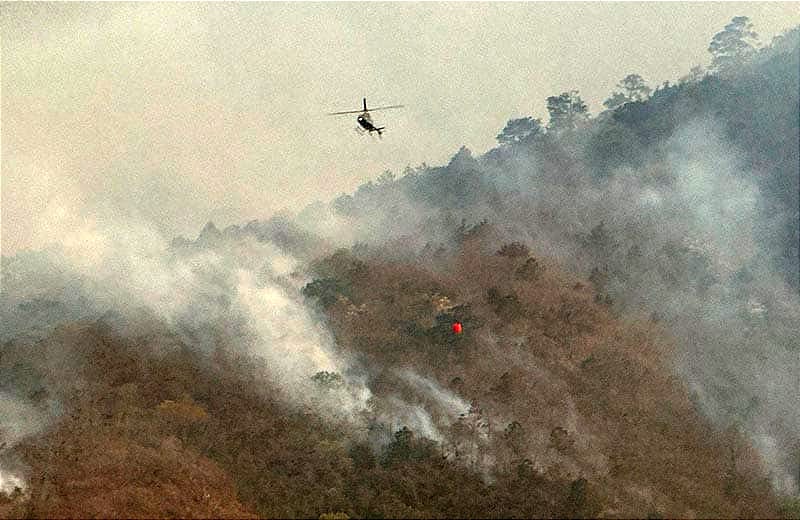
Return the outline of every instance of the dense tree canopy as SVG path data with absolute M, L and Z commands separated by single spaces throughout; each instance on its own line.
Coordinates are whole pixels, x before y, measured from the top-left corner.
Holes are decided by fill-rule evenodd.
M 639 102 L 644 101 L 649 97 L 651 90 L 646 84 L 643 78 L 637 74 L 629 74 L 619 82 L 617 86 L 621 91 L 614 92 L 611 97 L 604 102 L 604 106 L 610 109 L 615 108 L 627 102 Z
M 534 119 L 530 117 L 509 120 L 506 126 L 496 138 L 500 144 L 517 144 L 525 142 L 539 135 L 543 130 L 540 119 Z
M 726 72 L 743 63 L 755 53 L 758 35 L 754 30 L 753 25 L 747 16 L 739 16 L 733 18 L 729 24 L 725 26 L 724 30 L 714 35 L 708 49 L 712 56 L 711 69 L 719 72 Z
M 547 98 L 547 108 L 550 118 L 548 126 L 548 130 L 558 131 L 575 129 L 587 121 L 589 116 L 588 107 L 580 97 L 577 90 L 573 90 L 556 96 L 551 96 Z

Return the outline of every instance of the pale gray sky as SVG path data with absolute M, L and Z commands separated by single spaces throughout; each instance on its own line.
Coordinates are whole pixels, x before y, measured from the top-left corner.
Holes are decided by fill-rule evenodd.
M 136 219 L 154 223 L 165 235 L 195 235 L 208 219 L 221 226 L 269 216 L 282 208 L 297 210 L 317 199 L 327 201 L 388 169 L 400 174 L 406 165 L 442 164 L 463 144 L 479 154 L 487 150 L 508 118 L 530 115 L 546 119 L 545 97 L 577 87 L 595 114 L 621 77 L 636 71 L 653 85 L 680 77 L 696 64 L 708 64 L 707 42 L 735 15 L 749 15 L 764 42 L 800 22 L 798 3 L 315 3 L 21 4 L 1 3 L 0 7 L 2 99 L 1 128 L 2 175 L 0 207 L 2 254 L 42 247 L 73 228 L 109 219 Z M 371 104 L 406 104 L 406 109 L 374 113 L 375 121 L 388 127 L 382 142 L 355 134 L 355 118 L 326 116 L 325 112 L 356 109 L 365 95 Z

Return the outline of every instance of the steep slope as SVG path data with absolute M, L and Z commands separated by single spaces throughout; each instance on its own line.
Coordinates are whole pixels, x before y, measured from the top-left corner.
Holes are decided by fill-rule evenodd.
M 768 485 L 759 478 L 758 461 L 741 438 L 722 435 L 701 419 L 681 383 L 671 376 L 663 361 L 669 354 L 669 340 L 657 324 L 624 322 L 614 316 L 587 282 L 565 274 L 516 245 L 502 254 L 484 254 L 481 233 L 465 241 L 459 255 L 443 259 L 435 270 L 421 262 L 400 264 L 341 251 L 318 262 L 316 269 L 337 282 L 326 312 L 342 357 L 354 359 L 358 377 L 372 392 L 366 436 L 346 423 L 331 421 L 308 407 L 289 404 L 273 394 L 267 367 L 220 341 L 209 358 L 156 322 L 144 327 L 113 316 L 62 327 L 37 344 L 6 343 L 2 363 L 44 374 L 41 388 L 28 396 L 36 406 L 58 393 L 64 412 L 40 435 L 27 439 L 15 449 L 30 479 L 23 510 L 31 516 L 314 516 L 338 510 L 357 517 L 645 516 L 650 515 L 725 517 L 775 516 L 776 512 Z M 435 435 L 395 410 L 401 403 L 431 415 Z M 53 365 L 45 354 L 56 347 L 68 361 Z M 449 327 L 454 318 L 464 323 L 464 334 L 455 337 Z
M 737 428 L 755 444 L 767 462 L 773 486 L 783 494 L 796 494 L 800 417 L 797 412 L 800 322 L 800 297 L 797 290 L 798 277 L 800 142 L 800 29 L 793 29 L 751 60 L 724 74 L 709 74 L 658 87 L 647 100 L 626 103 L 568 128 L 541 128 L 519 140 L 509 141 L 477 158 L 463 147 L 446 166 L 409 169 L 396 181 L 385 175 L 334 201 L 325 212 L 319 207 L 300 214 L 297 219 L 312 229 L 340 229 L 343 243 L 394 244 L 383 251 L 386 258 L 408 261 L 420 250 L 431 256 L 457 252 L 460 237 L 486 220 L 495 228 L 499 244 L 518 240 L 536 245 L 542 257 L 555 261 L 570 272 L 591 280 L 618 315 L 642 315 L 658 319 L 675 339 L 674 372 L 685 381 L 701 409 L 720 429 Z
M 684 386 L 669 371 L 670 339 L 660 326 L 649 321 L 627 323 L 615 317 L 588 281 L 571 277 L 531 256 L 482 255 L 479 237 L 465 241 L 462 252 L 433 271 L 421 264 L 410 265 L 367 260 L 363 265 L 339 252 L 325 265 L 345 289 L 328 309 L 339 346 L 362 358 L 375 379 L 393 381 L 391 366 L 408 366 L 472 402 L 471 411 L 463 420 L 489 424 L 477 442 L 468 432 L 452 432 L 448 443 L 462 447 L 462 463 L 482 468 L 501 482 L 527 466 L 544 478 L 560 477 L 574 483 L 583 479 L 590 496 L 583 514 L 641 516 L 657 513 L 673 516 L 747 516 L 771 514 L 768 486 L 757 476 L 761 473 L 755 453 L 736 434 L 717 431 L 701 417 Z M 477 463 L 462 444 L 476 441 L 480 454 Z M 464 335 L 454 335 L 449 329 L 453 321 L 464 323 Z M 386 383 L 383 392 L 396 393 L 399 385 Z M 732 465 L 729 453 L 737 453 Z M 567 508 L 557 513 L 572 514 Z
M 61 517 L 316 517 L 337 512 L 356 517 L 772 517 L 792 514 L 775 494 L 796 491 L 798 345 L 800 306 L 791 278 L 797 235 L 797 30 L 738 71 L 661 87 L 646 101 L 628 103 L 573 128 L 538 133 L 476 157 L 463 147 L 446 166 L 411 170 L 397 180 L 387 176 L 331 203 L 311 206 L 294 219 L 284 216 L 220 230 L 209 222 L 196 240 L 177 238 L 169 246 L 135 225 L 98 230 L 102 251 L 54 250 L 2 259 L 3 290 L 0 299 L 0 516 Z

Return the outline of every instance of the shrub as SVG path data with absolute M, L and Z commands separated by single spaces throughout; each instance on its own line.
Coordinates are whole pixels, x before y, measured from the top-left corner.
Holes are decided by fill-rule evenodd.
M 579 514 L 583 510 L 586 503 L 588 482 L 585 478 L 580 478 L 573 481 L 570 486 L 569 497 L 569 501 L 574 514 Z
M 504 256 L 512 258 L 523 257 L 529 256 L 530 252 L 529 248 L 525 245 L 519 242 L 513 242 L 508 244 L 503 245 L 499 251 L 498 250 L 496 254 L 500 256 Z
M 427 330 L 428 337 L 434 342 L 441 345 L 443 344 L 452 348 L 458 344 L 473 330 L 479 326 L 478 320 L 473 316 L 469 305 L 462 304 L 445 311 L 438 313 L 435 317 L 435 322 L 434 326 Z M 454 334 L 452 330 L 452 326 L 454 322 L 458 322 L 462 324 L 464 334 Z
M 334 278 L 323 278 L 314 280 L 306 285 L 302 291 L 303 295 L 309 298 L 317 299 L 320 303 L 326 309 L 334 304 L 338 299 L 339 295 L 350 297 L 350 290 L 339 280 Z
M 405 426 L 395 432 L 393 441 L 386 448 L 381 461 L 382 465 L 386 467 L 399 463 L 409 461 L 420 461 L 430 458 L 434 453 L 434 443 L 427 439 L 422 438 L 418 439 L 408 427 Z
M 324 388 L 336 388 L 344 385 L 344 381 L 341 375 L 335 372 L 319 371 L 311 377 L 311 380 L 318 385 Z
M 569 437 L 569 433 L 562 427 L 555 427 L 550 434 L 550 445 L 560 453 L 565 453 L 573 446 L 575 441 Z
M 512 293 L 507 295 L 502 295 L 497 288 L 493 287 L 487 291 L 486 301 L 494 308 L 495 313 L 502 318 L 511 320 L 519 318 L 524 315 L 524 310 L 522 304 L 516 294 Z
M 515 278 L 527 281 L 534 281 L 539 279 L 544 269 L 535 258 L 531 257 L 526 260 L 524 264 L 515 270 Z

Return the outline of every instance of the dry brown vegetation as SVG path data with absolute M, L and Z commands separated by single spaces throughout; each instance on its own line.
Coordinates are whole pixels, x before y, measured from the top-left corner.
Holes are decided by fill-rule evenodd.
M 274 398 L 255 361 L 237 355 L 220 342 L 212 356 L 201 354 L 156 324 L 134 335 L 99 322 L 65 325 L 40 344 L 7 343 L 1 362 L 23 364 L 46 375 L 63 400 L 63 412 L 43 434 L 26 440 L 15 449 L 29 469 L 29 493 L 0 503 L 0 515 L 40 517 L 313 517 L 342 511 L 351 517 L 528 517 L 581 516 L 774 517 L 774 500 L 749 447 L 734 431 L 717 432 L 698 414 L 681 383 L 671 376 L 669 338 L 655 323 L 622 321 L 597 296 L 590 283 L 565 274 L 519 245 L 506 248 L 502 254 L 483 254 L 475 236 L 435 270 L 420 263 L 393 263 L 340 251 L 315 265 L 321 279 L 332 280 L 310 299 L 323 302 L 339 348 L 362 361 L 376 398 L 403 391 L 393 386 L 389 367 L 410 367 L 472 403 L 471 411 L 446 431 L 451 452 L 409 430 L 395 431 L 394 440 L 377 454 L 342 427 Z M 455 337 L 448 328 L 455 318 L 464 324 L 464 333 Z

